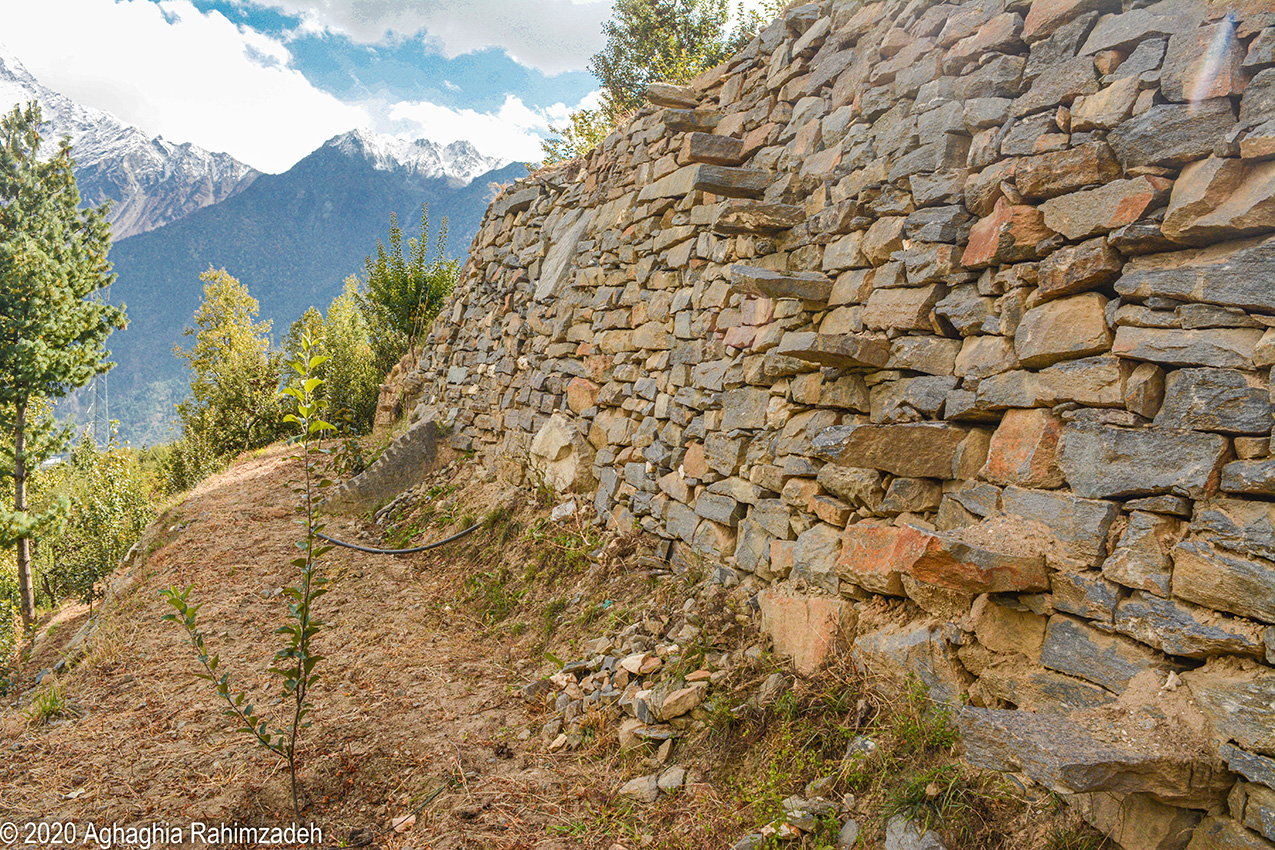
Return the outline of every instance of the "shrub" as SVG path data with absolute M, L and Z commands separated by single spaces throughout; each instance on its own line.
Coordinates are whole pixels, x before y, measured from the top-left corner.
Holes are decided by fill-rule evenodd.
M 50 604 L 69 596 L 89 604 L 99 593 L 97 583 L 112 571 L 136 541 L 155 514 L 149 498 L 137 456 L 113 441 L 101 452 L 87 434 L 74 448 L 68 460 L 44 472 L 41 483 L 45 502 L 64 500 L 68 507 L 67 515 L 60 528 L 42 538 L 36 552 L 36 564 L 39 586 Z
M 423 205 L 420 222 L 420 236 L 408 239 L 408 257 L 403 256 L 402 232 L 393 213 L 391 217 L 389 249 L 378 239 L 375 257 L 366 257 L 364 286 L 356 295 L 357 304 L 366 321 L 379 374 L 385 374 L 425 333 L 456 284 L 460 268 L 459 260 L 445 258 L 447 226 L 445 217 L 439 230 L 432 258 L 429 249 L 428 207 Z

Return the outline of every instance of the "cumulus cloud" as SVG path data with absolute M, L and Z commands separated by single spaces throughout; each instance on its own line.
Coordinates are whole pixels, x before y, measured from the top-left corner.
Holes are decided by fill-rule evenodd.
M 594 91 L 576 106 L 559 103 L 544 109 L 531 108 L 515 95 L 508 95 L 500 110 L 486 113 L 465 109 L 458 110 L 427 102 L 400 102 L 377 107 L 367 104 L 368 111 L 385 116 L 372 130 L 392 133 L 409 138 L 423 137 L 444 144 L 459 140 L 469 140 L 484 154 L 519 161 L 539 161 L 542 155 L 541 140 L 550 133 L 550 126 L 562 126 L 573 109 L 597 106 L 600 94 Z
M 264 171 L 282 171 L 330 137 L 371 120 L 364 111 L 316 89 L 297 71 L 289 67 L 290 53 L 278 39 L 234 24 L 217 12 L 202 13 L 186 0 L 117 0 L 111 3 L 100 0 L 0 0 L 5 41 L 41 83 L 87 104 L 109 110 L 122 119 L 175 142 L 190 141 L 202 147 L 227 152 Z
M 604 45 L 601 27 L 610 16 L 611 0 L 417 0 L 409 3 L 402 0 L 252 0 L 301 17 L 303 31 L 312 32 L 322 29 L 342 33 L 362 43 L 377 43 L 390 34 L 414 36 L 426 29 L 428 41 L 449 57 L 493 47 L 503 49 L 518 62 L 550 74 L 585 68 L 590 57 Z

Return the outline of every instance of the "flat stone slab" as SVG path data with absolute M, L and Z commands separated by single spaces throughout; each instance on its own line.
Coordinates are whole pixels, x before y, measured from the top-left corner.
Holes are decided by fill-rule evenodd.
M 1200 709 L 1211 722 L 1221 741 L 1232 741 L 1245 751 L 1267 756 L 1275 756 L 1275 672 L 1271 668 L 1233 659 L 1218 659 L 1197 670 L 1181 674 Z
M 1210 608 L 1269 623 L 1275 623 L 1275 563 L 1249 555 L 1240 555 L 1212 545 L 1205 537 L 1180 542 L 1172 551 L 1173 564 L 1172 587 L 1174 596 Z
M 881 368 L 888 362 L 890 354 L 890 342 L 883 337 L 854 334 L 821 334 L 813 332 L 789 331 L 782 337 L 778 346 L 772 353 L 822 365 L 843 368 Z
M 1155 752 L 1110 740 L 1071 720 L 1019 710 L 1002 710 L 966 707 L 959 712 L 957 722 L 968 761 L 975 766 L 1003 772 L 1021 772 L 1059 793 L 1111 792 L 1116 793 L 1146 793 L 1169 805 L 1205 807 L 1217 803 L 1230 785 L 1229 773 L 1219 765 L 1202 761 L 1199 754 L 1174 752 L 1172 746 Z
M 953 468 L 958 450 L 971 434 L 971 429 L 940 422 L 928 422 L 887 425 L 865 425 L 854 428 L 846 433 L 834 461 L 840 465 L 881 470 L 905 477 L 949 479 L 953 477 Z
M 1275 275 L 1275 236 L 1228 243 L 1203 249 L 1135 257 L 1128 262 L 1115 286 L 1121 295 L 1142 299 L 1156 296 L 1275 313 L 1275 288 L 1268 283 Z
M 729 136 L 695 132 L 688 134 L 682 148 L 683 161 L 732 166 L 740 164 L 744 157 L 744 142 L 740 139 Z
M 1147 669 L 1167 670 L 1181 668 L 1150 647 L 1124 636 L 1103 631 L 1082 620 L 1064 615 L 1055 615 L 1050 618 L 1041 655 L 1041 663 L 1047 668 L 1079 677 L 1095 683 L 1117 694 L 1124 692 L 1133 677 Z
M 706 164 L 694 164 L 685 166 L 645 187 L 639 194 L 639 201 L 647 201 L 662 198 L 682 197 L 693 191 L 709 192 L 726 197 L 741 198 L 759 198 L 773 180 L 773 175 L 765 171 Z
M 804 207 L 796 205 L 763 202 L 744 199 L 737 199 L 725 203 L 715 216 L 712 227 L 714 232 L 719 234 L 772 233 L 790 229 L 804 222 L 807 218 Z
M 736 264 L 731 267 L 731 289 L 742 294 L 775 298 L 799 299 L 823 305 L 827 303 L 833 284 L 827 276 L 818 272 L 802 272 L 782 273 L 759 267 Z
M 1087 498 L 1101 498 L 1173 494 L 1196 498 L 1205 497 L 1216 491 L 1229 447 L 1227 439 L 1219 435 L 1191 432 L 1123 428 L 1083 423 L 1071 423 L 1064 427 L 1058 462 L 1076 495 Z

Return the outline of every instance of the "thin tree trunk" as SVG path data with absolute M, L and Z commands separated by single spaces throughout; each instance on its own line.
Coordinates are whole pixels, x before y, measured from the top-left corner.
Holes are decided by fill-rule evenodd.
M 35 607 L 33 578 L 31 570 L 30 539 L 24 537 L 17 540 L 17 560 L 21 614 L 23 622 L 24 632 L 30 632 L 35 623 Z M 14 454 L 14 480 L 15 492 L 14 507 L 16 513 L 26 511 L 26 484 L 27 474 L 25 454 L 25 442 L 26 404 L 18 404 L 16 408 Z

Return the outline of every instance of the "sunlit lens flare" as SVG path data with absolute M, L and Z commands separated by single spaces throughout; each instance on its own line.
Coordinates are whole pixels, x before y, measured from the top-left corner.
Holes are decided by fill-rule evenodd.
M 1233 47 L 1236 39 L 1236 18 L 1230 13 L 1219 22 L 1217 32 L 1210 45 L 1204 59 L 1200 64 L 1198 73 L 1190 88 L 1188 99 L 1193 110 L 1200 102 L 1208 98 L 1209 94 L 1221 71 L 1223 63 Z

